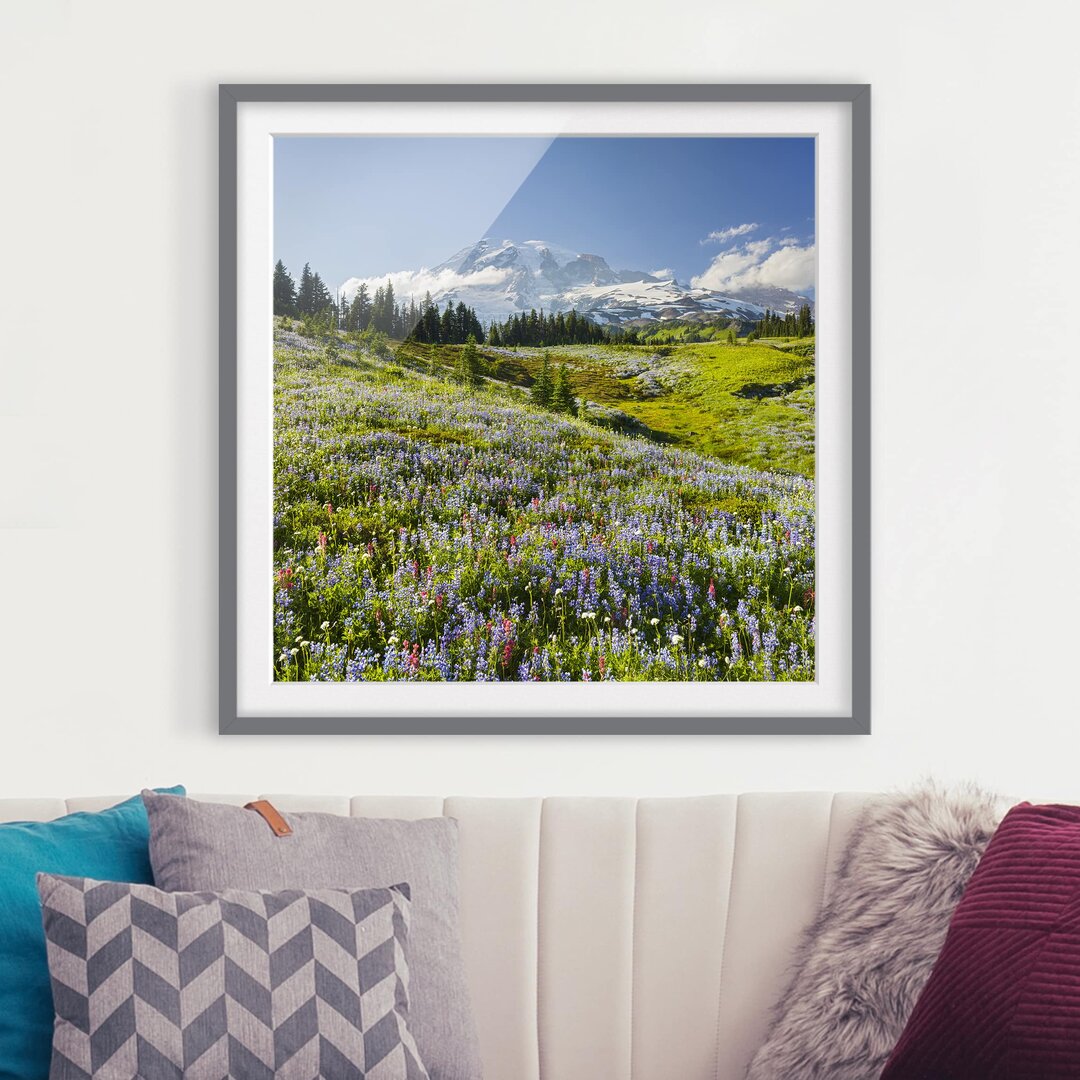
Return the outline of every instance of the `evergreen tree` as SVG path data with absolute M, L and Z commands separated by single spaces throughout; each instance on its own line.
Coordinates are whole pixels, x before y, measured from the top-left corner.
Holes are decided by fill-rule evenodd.
M 567 364 L 560 364 L 556 377 L 552 394 L 551 407 L 557 412 L 564 412 L 573 415 L 577 413 L 577 403 L 570 386 Z
M 281 260 L 279 259 L 274 267 L 273 280 L 273 311 L 274 315 L 291 316 L 296 315 L 296 284 Z
M 441 317 L 440 322 L 439 336 L 442 343 L 451 344 L 460 343 L 454 309 L 453 302 L 448 300 L 446 308 Z
M 330 292 L 317 272 L 312 276 L 312 289 L 313 303 L 312 314 L 318 313 L 332 309 L 334 305 Z
M 301 275 L 296 301 L 297 312 L 301 315 L 310 315 L 315 313 L 314 300 L 314 278 L 309 263 L 305 263 Z
M 383 331 L 384 322 L 385 300 L 385 289 L 382 285 L 376 288 L 372 301 L 371 316 L 370 325 L 373 329 Z
M 462 348 L 459 356 L 458 371 L 460 381 L 468 386 L 477 386 L 480 381 L 480 370 L 479 355 L 475 338 L 471 334 Z
M 347 329 L 356 332 L 362 332 L 368 328 L 371 320 L 371 301 L 366 283 L 361 283 L 353 299 L 349 308 L 347 323 Z
M 384 292 L 382 309 L 379 314 L 376 328 L 389 336 L 393 335 L 396 329 L 395 322 L 396 305 L 392 283 L 388 280 Z
M 366 283 L 362 283 L 357 293 L 358 315 L 358 330 L 362 332 L 366 330 L 370 327 L 372 311 L 372 304 Z
M 550 352 L 546 350 L 543 355 L 541 369 L 533 383 L 530 392 L 532 403 L 544 408 L 551 407 L 553 398 L 554 388 L 550 370 Z

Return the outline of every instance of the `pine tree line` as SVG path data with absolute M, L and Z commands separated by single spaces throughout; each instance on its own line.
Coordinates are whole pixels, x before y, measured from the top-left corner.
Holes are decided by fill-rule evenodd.
M 273 272 L 273 314 L 296 318 L 312 317 L 328 313 L 337 329 L 359 332 L 373 329 L 393 338 L 429 344 L 465 344 L 471 336 L 475 343 L 496 346 L 552 346 L 617 342 L 634 345 L 649 338 L 635 329 L 605 328 L 573 310 L 568 313 L 520 312 L 500 323 L 493 321 L 486 332 L 473 307 L 450 301 L 442 312 L 428 292 L 419 305 L 412 297 L 407 304 L 397 301 L 391 281 L 371 293 L 363 282 L 349 302 L 343 294 L 334 298 L 318 273 L 305 264 L 298 285 L 280 259 Z M 763 318 L 754 324 L 753 337 L 808 337 L 816 331 L 809 304 L 803 304 L 796 313 L 781 314 L 767 309 Z M 682 335 L 683 341 L 705 340 L 699 331 Z
M 754 330 L 757 337 L 805 337 L 815 334 L 814 321 L 809 304 L 803 304 L 796 313 L 780 314 L 767 309 L 763 318 L 755 323 Z
M 428 291 L 418 308 L 411 300 L 409 320 L 410 331 L 407 336 L 413 341 L 429 344 L 465 344 L 471 338 L 474 345 L 485 343 L 486 334 L 475 310 L 460 302 L 455 306 L 450 300 L 442 313 Z
M 546 314 L 533 309 L 528 313 L 515 314 L 502 323 L 492 322 L 487 339 L 490 345 L 525 346 L 596 344 L 609 341 L 611 336 L 607 330 L 573 310 L 568 313 Z
M 311 271 L 310 264 L 305 264 L 298 287 L 282 261 L 278 259 L 273 274 L 273 310 L 275 315 L 295 318 L 314 317 L 328 312 L 336 329 L 358 332 L 376 330 L 392 338 L 413 340 L 433 344 L 464 344 L 471 335 L 478 344 L 485 342 L 485 331 L 475 311 L 460 302 L 455 306 L 450 301 L 441 313 L 428 292 L 419 306 L 411 297 L 408 303 L 398 303 L 392 283 L 388 280 L 385 286 L 379 286 L 372 296 L 366 284 L 362 282 L 350 302 L 343 293 L 338 297 L 332 296 L 318 273 Z

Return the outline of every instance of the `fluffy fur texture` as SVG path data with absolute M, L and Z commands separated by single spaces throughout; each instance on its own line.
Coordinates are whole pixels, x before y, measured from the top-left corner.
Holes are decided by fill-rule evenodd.
M 974 788 L 944 791 L 930 783 L 906 794 L 886 797 L 869 805 L 854 831 L 832 889 L 818 919 L 805 932 L 794 961 L 794 979 L 775 1010 L 772 1030 L 747 1071 L 747 1080 L 876 1080 L 902 1031 L 942 947 L 950 918 L 1007 804 Z

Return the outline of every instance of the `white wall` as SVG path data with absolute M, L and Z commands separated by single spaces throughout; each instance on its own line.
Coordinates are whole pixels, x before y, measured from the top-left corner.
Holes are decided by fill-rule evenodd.
M 192 789 L 393 792 L 665 794 L 762 788 L 873 788 L 906 783 L 928 772 L 1023 793 L 1078 796 L 1076 673 L 1080 640 L 1080 473 L 1077 251 L 1080 244 L 1080 92 L 1068 6 L 1039 2 L 989 8 L 975 0 L 884 6 L 853 0 L 766 2 L 610 2 L 361 4 L 190 0 L 183 4 L 39 0 L 0 11 L 0 453 L 0 796 L 131 791 L 145 783 L 186 782 Z M 874 733 L 871 737 L 433 738 L 234 738 L 216 736 L 216 84 L 220 81 L 462 81 L 872 81 L 874 88 Z

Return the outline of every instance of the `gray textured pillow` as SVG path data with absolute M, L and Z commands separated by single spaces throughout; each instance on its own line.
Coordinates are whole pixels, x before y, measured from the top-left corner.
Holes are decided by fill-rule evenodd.
M 144 791 L 143 796 L 150 824 L 150 856 L 157 886 L 167 890 L 276 889 L 309 889 L 375 887 L 407 881 L 411 889 L 412 919 L 409 941 L 410 979 L 410 1028 L 432 1080 L 481 1080 L 482 1070 L 462 961 L 458 915 L 457 822 L 445 817 L 413 821 L 357 818 L 321 813 L 282 814 L 293 834 L 279 838 L 258 813 L 237 807 L 196 801 Z
M 947 793 L 930 784 L 906 794 L 876 800 L 866 808 L 853 833 L 836 879 L 818 920 L 807 929 L 796 954 L 792 984 L 776 1007 L 772 1031 L 749 1067 L 746 1080 L 877 1080 L 904 1027 L 942 947 L 954 908 L 1008 804 L 971 787 Z
M 39 874 L 38 881 L 56 1014 L 50 1080 L 220 1080 L 225 1076 L 256 1080 L 312 1080 L 423 1080 L 426 1075 L 407 1025 L 408 1005 L 405 951 L 410 909 L 406 885 L 382 889 L 277 892 L 166 893 L 150 886 Z

